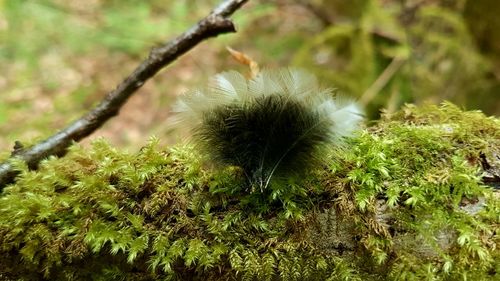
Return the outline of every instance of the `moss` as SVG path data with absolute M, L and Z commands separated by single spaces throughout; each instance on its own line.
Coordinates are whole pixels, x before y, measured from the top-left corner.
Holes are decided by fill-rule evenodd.
M 154 139 L 136 154 L 116 150 L 102 140 L 94 143 L 89 150 L 76 144 L 65 158 L 49 158 L 41 164 L 39 171 L 30 171 L 21 163 L 16 164 L 23 171 L 16 184 L 6 188 L 0 202 L 0 280 L 354 280 L 495 280 L 500 278 L 499 253 L 500 200 L 497 192 L 482 183 L 482 165 L 500 148 L 500 121 L 477 112 L 463 112 L 451 104 L 418 107 L 410 106 L 368 128 L 352 140 L 348 150 L 334 151 L 327 165 L 300 182 L 287 182 L 267 193 L 256 192 L 247 187 L 240 169 L 235 167 L 215 171 L 204 166 L 195 150 L 188 146 L 162 150 Z

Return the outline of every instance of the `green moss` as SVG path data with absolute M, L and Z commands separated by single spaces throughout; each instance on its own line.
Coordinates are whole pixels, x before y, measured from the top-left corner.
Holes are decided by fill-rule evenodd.
M 499 251 L 500 201 L 498 193 L 481 183 L 481 160 L 490 159 L 500 146 L 500 123 L 498 119 L 486 117 L 479 112 L 464 112 L 449 103 L 441 106 L 407 107 L 368 128 L 352 140 L 348 150 L 334 152 L 324 169 L 319 169 L 302 182 L 283 183 L 270 193 L 261 193 L 246 186 L 240 169 L 232 166 L 220 171 L 208 170 L 191 147 L 179 147 L 165 151 L 159 148 L 154 139 L 138 153 L 125 153 L 112 148 L 104 141 L 96 141 L 89 150 L 75 144 L 66 158 L 49 158 L 41 164 L 39 171 L 30 171 L 21 163 L 17 164 L 22 173 L 16 184 L 6 188 L 0 202 L 0 279 L 12 280 L 185 280 L 495 280 L 499 278 Z

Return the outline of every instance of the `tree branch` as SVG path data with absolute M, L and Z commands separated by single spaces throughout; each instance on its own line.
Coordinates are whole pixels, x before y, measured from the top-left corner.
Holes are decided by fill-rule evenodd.
M 57 133 L 43 141 L 29 148 L 16 149 L 12 156 L 0 165 L 0 193 L 5 185 L 13 183 L 18 172 L 13 167 L 12 158 L 22 159 L 32 169 L 36 169 L 40 161 L 51 155 L 62 156 L 67 152 L 67 148 L 74 142 L 81 140 L 103 125 L 107 120 L 118 114 L 120 109 L 132 94 L 161 69 L 169 64 L 204 40 L 222 34 L 236 31 L 233 23 L 228 17 L 249 0 L 226 0 L 214 9 L 210 14 L 188 30 L 176 38 L 162 46 L 152 49 L 148 57 L 126 78 L 113 90 L 107 94 L 103 100 L 94 108 L 85 115 Z

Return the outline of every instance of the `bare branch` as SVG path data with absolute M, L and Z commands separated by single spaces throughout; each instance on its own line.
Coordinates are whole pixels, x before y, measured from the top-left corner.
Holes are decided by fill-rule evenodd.
M 152 49 L 147 59 L 142 62 L 136 69 L 113 90 L 107 94 L 103 100 L 94 108 L 85 115 L 57 133 L 32 147 L 16 151 L 10 159 L 0 164 L 0 193 L 4 186 L 15 181 L 15 177 L 19 173 L 14 169 L 11 159 L 16 158 L 24 160 L 31 169 L 36 169 L 41 160 L 51 155 L 63 156 L 71 144 L 84 138 L 100 127 L 110 118 L 117 115 L 120 109 L 132 94 L 161 69 L 169 64 L 204 40 L 222 34 L 236 31 L 233 23 L 228 17 L 249 0 L 226 0 L 213 10 L 210 14 L 188 30 L 176 38 L 162 46 Z

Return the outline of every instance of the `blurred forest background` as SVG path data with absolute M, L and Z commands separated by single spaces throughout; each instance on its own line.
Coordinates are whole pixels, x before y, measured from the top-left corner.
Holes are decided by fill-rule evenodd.
M 204 42 L 144 85 L 125 106 L 118 117 L 112 119 L 91 138 L 103 136 L 116 146 L 137 150 L 152 135 L 157 135 L 165 144 L 180 141 L 170 131 L 166 120 L 177 97 L 189 89 L 205 85 L 210 77 L 219 72 L 234 69 L 244 72 L 248 69 L 231 58 L 225 47 L 229 46 L 249 55 L 263 67 L 295 66 L 310 70 L 318 76 L 322 84 L 359 99 L 366 106 L 369 119 L 377 119 L 382 109 L 391 113 L 405 103 L 439 102 L 449 100 L 467 109 L 479 109 L 490 115 L 500 115 L 500 0 L 291 0 L 251 1 L 233 16 L 239 33 L 226 35 Z M 16 139 L 26 143 L 45 138 L 83 114 L 111 90 L 145 58 L 152 47 L 176 36 L 208 13 L 219 1 L 205 0 L 0 0 L 0 156 L 7 156 Z

